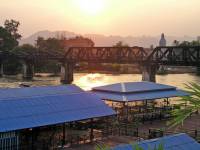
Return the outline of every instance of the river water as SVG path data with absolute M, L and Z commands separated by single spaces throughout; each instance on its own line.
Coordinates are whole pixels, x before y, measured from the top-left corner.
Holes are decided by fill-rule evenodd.
M 92 87 L 121 82 L 126 82 L 141 81 L 142 77 L 140 74 L 112 74 L 101 74 L 97 73 L 93 74 L 81 73 L 76 73 L 74 76 L 74 81 L 73 83 L 79 86 L 85 90 L 90 90 Z M 0 87 L 5 87 L 3 88 L 12 87 L 19 87 L 20 83 L 25 83 L 30 85 L 33 86 L 54 85 L 59 85 L 60 83 L 60 78 L 58 77 L 49 77 L 45 74 L 41 74 L 44 76 L 42 77 L 34 77 L 34 80 L 29 82 L 23 81 L 20 76 L 12 76 L 1 78 L 0 79 Z M 200 76 L 196 76 L 195 74 L 170 74 L 166 75 L 157 75 L 156 79 L 157 83 L 161 83 L 175 86 L 179 88 L 184 89 L 186 84 L 191 82 L 200 83 Z

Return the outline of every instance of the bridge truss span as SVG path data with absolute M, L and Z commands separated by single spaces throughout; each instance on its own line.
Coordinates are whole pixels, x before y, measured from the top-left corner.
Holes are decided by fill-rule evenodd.
M 186 66 L 199 66 L 200 62 L 200 46 L 186 46 L 180 47 L 180 46 L 178 47 L 156 47 L 153 51 L 148 57 L 146 60 L 146 62 L 150 62 L 156 64 L 169 65 Z
M 64 60 L 76 62 L 84 62 L 103 63 L 121 63 L 125 64 L 132 63 L 136 63 L 141 62 L 145 60 L 147 56 L 147 54 L 143 48 L 141 47 L 72 47 L 67 50 L 64 57 Z

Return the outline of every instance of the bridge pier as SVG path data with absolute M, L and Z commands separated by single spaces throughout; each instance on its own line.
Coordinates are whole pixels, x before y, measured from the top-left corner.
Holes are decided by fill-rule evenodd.
M 142 66 L 142 81 L 156 82 L 156 73 L 158 69 L 158 66 L 157 65 L 153 65 L 149 64 L 151 65 L 146 65 Z
M 73 63 L 65 62 L 63 64 L 62 62 L 61 69 L 61 80 L 60 80 L 62 84 L 71 84 L 73 81 L 73 66 L 74 68 Z
M 4 74 L 3 63 L 0 63 L 0 77 L 3 77 Z
M 34 65 L 30 63 L 24 62 L 26 63 L 22 63 L 23 67 L 23 79 L 28 80 L 32 80 L 34 75 Z

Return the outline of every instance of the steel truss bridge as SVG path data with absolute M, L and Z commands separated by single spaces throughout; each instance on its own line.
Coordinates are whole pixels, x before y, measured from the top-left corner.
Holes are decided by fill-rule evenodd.
M 144 63 L 168 65 L 196 66 L 200 64 L 200 46 L 173 47 L 169 46 L 170 47 L 157 47 L 153 50 L 147 49 L 140 47 L 73 47 L 66 50 L 62 52 L 54 51 L 46 51 L 40 50 L 33 52 L 18 52 L 17 54 L 6 52 L 0 51 L 0 61 L 6 59 L 10 58 L 10 57 L 26 61 L 38 62 L 45 59 L 50 59 L 57 60 L 60 62 L 83 62 L 106 63 L 118 63 L 127 64 L 140 63 L 144 64 Z
M 25 52 L 19 52 L 15 54 L 7 52 L 0 52 L 0 63 L 4 60 L 9 58 L 13 58 L 21 60 L 26 63 L 34 65 L 34 64 L 43 60 L 56 60 L 62 64 L 69 64 L 65 66 L 65 72 L 69 72 L 69 67 L 73 71 L 72 65 L 68 65 L 80 62 L 101 63 L 109 63 L 130 64 L 134 64 L 136 63 L 142 66 L 145 66 L 147 72 L 152 72 L 152 67 L 155 69 L 153 66 L 163 65 L 190 66 L 200 66 L 200 46 L 190 46 L 176 47 L 172 46 L 164 47 L 157 47 L 153 50 L 140 47 L 134 47 L 72 47 L 64 51 L 48 51 L 38 50 L 34 52 L 29 51 Z

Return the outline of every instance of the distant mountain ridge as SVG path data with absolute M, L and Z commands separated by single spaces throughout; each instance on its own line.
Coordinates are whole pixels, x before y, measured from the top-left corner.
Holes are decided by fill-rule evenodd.
M 160 36 L 106 36 L 99 34 L 86 34 L 81 36 L 86 37 L 91 39 L 95 42 L 95 46 L 112 46 L 118 42 L 118 41 L 122 41 L 127 44 L 131 46 L 139 46 L 148 48 L 149 47 L 152 45 L 157 46 L 160 39 Z M 52 31 L 45 30 L 37 32 L 30 36 L 21 40 L 20 43 L 20 45 L 25 44 L 30 44 L 34 45 L 36 41 L 37 37 L 44 37 L 45 39 L 51 37 L 62 37 L 71 38 L 76 36 L 80 36 L 82 34 L 73 33 L 75 32 L 63 31 Z M 167 44 L 167 45 L 171 46 L 174 40 L 183 41 L 191 41 L 196 39 L 196 37 L 185 36 L 181 37 L 171 36 L 166 36 Z

